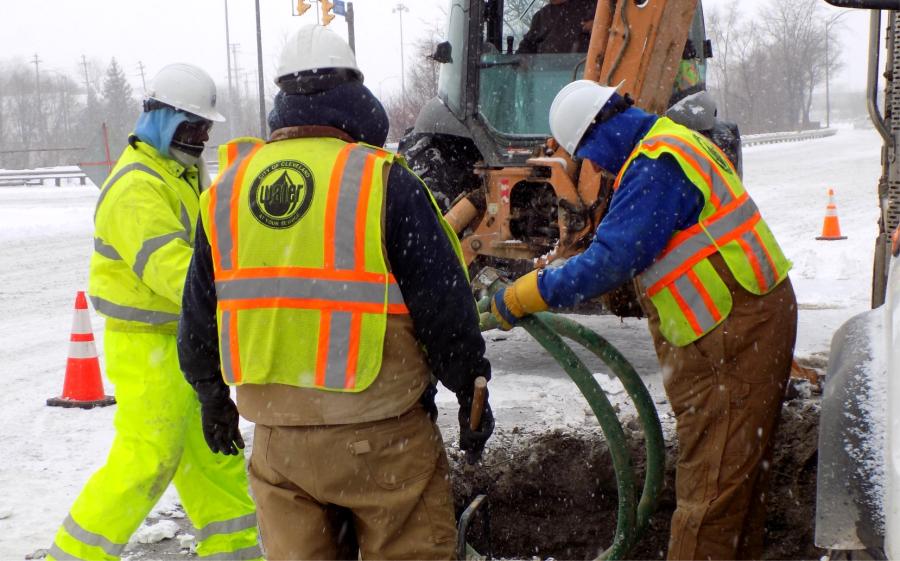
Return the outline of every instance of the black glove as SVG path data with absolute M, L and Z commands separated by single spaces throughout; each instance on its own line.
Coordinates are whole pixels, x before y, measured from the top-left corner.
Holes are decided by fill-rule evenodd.
M 468 463 L 473 464 L 480 459 L 486 443 L 493 432 L 495 424 L 487 394 L 485 398 L 484 408 L 481 418 L 480 430 L 474 431 L 470 428 L 470 420 L 473 397 L 471 390 L 467 392 L 458 394 L 459 409 L 458 418 L 460 426 L 460 449 L 465 451 Z
M 239 414 L 235 404 L 231 399 L 228 386 L 220 380 L 195 383 L 194 388 L 197 392 L 201 407 L 201 417 L 203 433 L 208 446 L 212 452 L 228 455 L 236 455 L 246 446 L 239 431 Z
M 435 402 L 435 397 L 437 393 L 437 387 L 433 384 L 429 384 L 420 398 L 420 403 L 433 422 L 436 422 L 438 417 L 438 409 Z

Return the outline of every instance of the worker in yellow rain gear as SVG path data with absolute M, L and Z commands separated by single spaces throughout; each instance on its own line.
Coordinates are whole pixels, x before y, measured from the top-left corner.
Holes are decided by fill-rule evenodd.
M 209 180 L 200 157 L 213 121 L 225 120 L 215 109 L 215 82 L 202 70 L 189 64 L 174 64 L 164 67 L 152 81 L 133 135 L 102 189 L 96 206 L 94 249 L 90 269 L 89 295 L 97 312 L 106 317 L 104 344 L 107 373 L 114 385 L 118 407 L 114 421 L 116 433 L 106 464 L 90 478 L 59 529 L 47 558 L 59 560 L 118 560 L 132 535 L 172 481 L 194 528 L 198 555 L 203 559 L 261 559 L 254 503 L 249 496 L 244 457 L 214 455 L 206 445 L 201 425 L 201 404 L 180 372 L 176 348 L 176 335 L 184 280 L 191 257 L 200 193 Z

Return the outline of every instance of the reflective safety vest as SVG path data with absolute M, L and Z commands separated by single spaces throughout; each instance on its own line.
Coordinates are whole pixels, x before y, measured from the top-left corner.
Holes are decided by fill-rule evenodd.
M 125 149 L 102 187 L 95 209 L 94 251 L 90 261 L 89 294 L 95 310 L 107 318 L 106 328 L 117 331 L 133 331 L 175 333 L 180 312 L 185 276 L 191 259 L 196 221 L 199 210 L 199 181 L 197 167 L 186 168 L 174 159 L 162 156 L 153 146 L 134 139 Z
M 729 290 L 709 260 L 710 255 L 718 252 L 739 284 L 752 294 L 765 295 L 785 279 L 791 266 L 727 157 L 718 147 L 701 135 L 664 117 L 658 120 L 625 162 L 614 184 L 616 190 L 631 164 L 638 157 L 658 158 L 664 154 L 673 157 L 687 177 L 703 193 L 704 203 L 697 224 L 675 234 L 659 257 L 638 278 L 659 314 L 661 333 L 675 346 L 684 346 L 698 339 L 713 329 L 727 317 L 733 305 Z
M 275 383 L 333 391 L 361 392 L 379 375 L 388 314 L 408 314 L 397 280 L 389 273 L 383 249 L 382 222 L 386 177 L 395 155 L 382 149 L 332 138 L 299 138 L 264 144 L 261 140 L 243 138 L 220 147 L 220 175 L 201 199 L 201 217 L 211 245 L 218 308 L 217 313 L 223 379 L 230 385 Z

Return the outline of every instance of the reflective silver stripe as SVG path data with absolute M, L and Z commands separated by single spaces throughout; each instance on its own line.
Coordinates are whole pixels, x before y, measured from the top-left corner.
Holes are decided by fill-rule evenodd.
M 674 287 L 679 293 L 695 317 L 702 333 L 706 332 L 715 326 L 716 322 L 701 295 L 697 289 L 686 275 L 682 275 L 673 282 Z
M 48 555 L 54 559 L 58 561 L 88 561 L 72 555 L 64 551 L 54 542 L 49 550 Z
M 718 168 L 708 155 L 700 151 L 694 146 L 674 136 L 665 134 L 646 139 L 645 142 L 659 141 L 674 145 L 686 152 L 698 163 L 704 174 L 710 178 L 712 191 L 724 206 L 735 199 L 735 198 L 728 186 L 716 171 Z
M 718 240 L 732 232 L 752 218 L 758 213 L 758 209 L 754 202 L 748 196 L 748 198 L 722 218 L 713 222 L 704 221 L 707 230 L 714 239 Z
M 86 530 L 76 523 L 69 513 L 63 523 L 63 528 L 74 538 L 87 545 L 100 547 L 103 551 L 112 556 L 120 556 L 127 543 L 116 544 L 102 535 Z
M 713 242 L 705 232 L 701 230 L 682 242 L 666 255 L 654 263 L 639 276 L 643 285 L 649 288 L 653 286 L 664 278 L 677 270 L 692 257 L 705 249 L 714 247 Z
M 231 384 L 235 383 L 234 368 L 232 361 L 232 355 L 230 334 L 232 317 L 232 312 L 225 309 L 222 313 L 220 338 L 220 349 L 223 371 L 223 376 L 226 382 Z
M 382 304 L 385 298 L 385 284 L 375 282 L 341 281 L 288 277 L 275 277 L 271 278 L 248 279 L 225 281 L 216 281 L 216 294 L 219 301 L 271 298 L 319 299 L 332 301 Z M 403 304 L 402 296 L 392 303 Z M 398 289 L 394 294 L 399 294 Z
M 341 179 L 336 214 L 334 239 L 335 247 L 335 268 L 339 269 L 352 270 L 356 268 L 357 258 L 355 253 L 356 231 L 356 216 L 360 201 L 361 183 L 366 162 L 372 151 L 359 147 L 350 150 L 344 168 Z M 365 257 L 359 256 L 359 260 Z
M 181 239 L 189 243 L 188 233 L 183 232 L 173 232 L 145 240 L 135 259 L 132 269 L 138 278 L 142 278 L 144 270 L 152 254 L 163 247 L 170 242 L 176 239 Z
M 395 282 L 393 282 L 388 284 L 388 304 L 405 304 L 399 285 Z
M 153 311 L 116 304 L 92 295 L 90 299 L 96 311 L 111 318 L 123 320 L 140 322 L 155 325 L 161 325 L 179 320 L 179 315 L 167 312 Z
M 214 535 L 228 534 L 256 527 L 257 523 L 257 518 L 255 512 L 228 520 L 213 522 L 209 523 L 201 529 L 194 528 L 193 532 L 197 541 L 202 541 Z
M 237 143 L 238 157 L 225 171 L 216 186 L 216 204 L 215 213 L 212 219 L 216 229 L 216 237 L 221 266 L 225 271 L 234 268 L 231 257 L 233 244 L 231 228 L 231 200 L 234 190 L 240 187 L 235 185 L 238 172 L 243 163 L 243 159 L 257 146 L 251 143 Z
M 775 286 L 776 280 L 776 274 L 771 265 L 769 260 L 766 255 L 766 251 L 756 236 L 752 228 L 740 237 L 747 245 L 750 249 L 751 253 L 755 256 L 766 283 L 765 286 L 760 287 L 761 290 L 766 290 Z
M 704 225 L 709 233 L 700 230 L 682 242 L 662 258 L 657 260 L 653 265 L 640 275 L 641 281 L 647 288 L 651 287 L 678 269 L 692 257 L 702 250 L 707 249 L 715 245 L 710 238 L 710 236 L 717 240 L 727 235 L 753 217 L 758 211 L 754 202 L 748 197 L 741 204 L 724 216 L 712 222 L 704 221 Z
M 105 198 L 116 182 L 129 172 L 134 171 L 141 171 L 149 174 L 164 182 L 160 174 L 151 168 L 141 163 L 135 162 L 122 167 L 119 171 L 106 181 L 105 186 L 102 190 L 99 197 L 95 208 L 94 219 L 96 222 L 96 217 L 100 207 Z
M 206 556 L 199 556 L 200 559 L 211 561 L 248 561 L 260 558 L 262 558 L 262 552 L 259 545 L 249 547 L 232 552 L 224 552 Z
M 94 250 L 101 255 L 109 259 L 114 260 L 121 260 L 122 258 L 114 247 L 105 243 L 100 238 L 96 237 L 94 239 Z
M 353 314 L 348 312 L 331 312 L 330 317 L 330 325 L 325 380 L 325 387 L 344 390 L 349 352 L 350 331 Z
M 181 222 L 184 228 L 184 231 L 188 240 L 188 242 L 192 227 L 191 219 L 186 206 L 182 201 L 181 206 Z

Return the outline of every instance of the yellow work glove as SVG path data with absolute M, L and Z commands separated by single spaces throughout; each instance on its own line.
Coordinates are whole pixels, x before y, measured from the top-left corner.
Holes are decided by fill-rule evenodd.
M 538 271 L 535 270 L 518 279 L 512 284 L 502 289 L 495 294 L 491 303 L 491 311 L 503 330 L 509 330 L 524 316 L 547 310 L 548 306 L 540 294 L 538 287 Z

